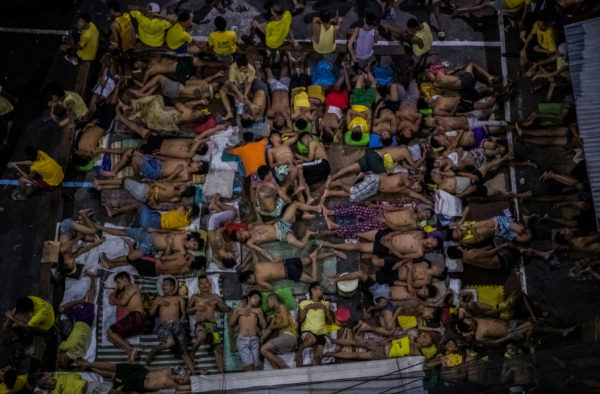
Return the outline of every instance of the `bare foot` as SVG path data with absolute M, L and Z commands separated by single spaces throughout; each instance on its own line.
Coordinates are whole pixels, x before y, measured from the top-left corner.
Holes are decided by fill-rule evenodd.
M 304 212 L 301 216 L 302 219 L 306 219 L 311 220 L 309 219 L 313 219 L 317 216 L 315 214 L 311 214 L 307 212 Z
M 106 207 L 105 208 L 109 217 L 112 217 L 115 213 L 114 208 L 109 205 L 110 204 L 106 204 L 102 206 Z
M 329 194 L 329 190 L 327 189 L 326 188 L 322 196 L 321 197 L 320 201 L 320 205 L 323 205 L 325 200 L 328 196 Z
M 229 113 L 226 113 L 224 117 L 223 116 L 222 120 L 225 121 L 233 118 L 233 114 L 231 112 L 227 112 Z
M 531 191 L 526 191 L 528 192 L 521 193 L 517 195 L 518 199 L 521 200 L 531 198 L 533 196 L 533 192 Z
M 330 174 L 326 180 L 324 187 L 327 191 L 328 190 L 332 181 L 332 177 Z
M 292 192 L 292 196 L 294 196 L 298 194 L 299 193 L 304 191 L 306 187 L 304 185 L 300 185 L 302 186 L 297 187 L 293 193 Z
M 554 250 L 552 249 L 550 250 L 549 250 L 543 253 L 541 257 L 542 257 L 546 260 L 547 260 L 554 254 Z
M 335 210 L 331 210 L 326 208 L 323 203 L 322 205 L 321 203 L 322 214 L 325 216 L 330 216 L 335 214 Z
M 324 216 L 325 220 L 328 230 L 334 230 L 338 228 L 339 226 L 330 219 L 329 218 L 328 216 Z
M 574 331 L 575 327 L 576 326 L 572 326 L 572 327 L 565 329 L 562 331 L 562 336 L 565 337 L 570 334 L 570 333 Z
M 518 123 L 515 123 L 515 130 L 516 130 L 519 137 L 522 137 L 523 132 Z
M 348 258 L 346 254 L 340 250 L 332 249 L 331 252 L 337 257 L 344 260 Z

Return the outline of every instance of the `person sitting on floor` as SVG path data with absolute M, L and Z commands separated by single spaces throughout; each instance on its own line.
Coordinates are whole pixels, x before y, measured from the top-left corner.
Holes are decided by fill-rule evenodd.
M 64 178 L 63 169 L 56 161 L 44 152 L 30 146 L 25 149 L 26 161 L 16 162 L 11 162 L 7 163 L 7 167 L 17 170 L 21 176 L 19 179 L 19 187 L 12 192 L 11 196 L 13 200 L 25 201 L 32 192 L 28 192 L 27 186 L 29 185 L 36 189 L 51 191 L 60 186 Z M 19 166 L 29 166 L 29 172 L 27 173 Z

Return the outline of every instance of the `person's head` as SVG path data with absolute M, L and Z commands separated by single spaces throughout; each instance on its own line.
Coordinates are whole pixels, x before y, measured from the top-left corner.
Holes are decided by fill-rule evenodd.
M 192 232 L 188 234 L 187 235 L 186 240 L 184 244 L 184 247 L 188 250 L 192 250 L 196 251 L 201 249 L 204 245 L 204 240 L 200 235 L 198 232 Z M 195 192 L 195 187 L 194 190 Z
M 270 10 L 272 15 L 274 19 L 278 19 L 281 18 L 284 12 L 281 6 L 277 4 L 275 4 L 271 6 Z
M 254 271 L 250 270 L 244 270 L 246 271 L 242 271 L 239 275 L 238 278 L 241 283 L 246 283 L 244 284 L 252 285 L 256 284 L 256 280 L 255 276 Z
M 33 313 L 34 309 L 34 304 L 32 300 L 30 298 L 26 297 L 22 297 L 18 299 L 17 299 L 15 307 L 16 311 L 16 313 L 22 314 L 26 314 Z
M 251 290 L 247 295 L 247 303 L 253 307 L 257 307 L 259 305 L 261 298 L 261 293 L 257 290 Z
M 237 65 L 239 70 L 244 73 L 248 72 L 249 69 L 248 64 L 248 59 L 246 55 L 242 54 L 237 57 L 236 62 Z
M 221 262 L 224 267 L 228 269 L 231 268 L 235 267 L 235 266 L 237 262 L 235 258 L 231 257 L 223 257 L 225 258 L 221 258 Z
M 333 142 L 334 142 L 334 131 L 329 127 L 325 127 L 322 132 L 321 135 L 321 139 L 324 143 L 329 144 Z
M 430 141 L 430 145 L 433 150 L 437 152 L 437 151 L 441 151 L 444 149 L 444 145 L 442 143 L 442 136 L 434 136 Z
M 230 238 L 231 236 L 232 241 L 237 242 L 243 243 L 248 240 L 251 236 L 250 232 L 243 230 L 237 230 L 232 232 Z
M 200 293 L 210 293 L 212 290 L 212 286 L 209 279 L 208 279 L 206 275 L 200 275 L 198 278 L 198 289 Z
M 45 87 L 45 91 L 50 97 L 53 101 L 59 101 L 63 99 L 65 95 L 65 93 L 64 88 L 62 84 L 58 82 L 51 82 Z
M 121 6 L 119 2 L 115 0 L 110 0 L 112 1 L 109 1 L 107 6 L 109 15 L 113 18 L 117 17 L 122 14 L 121 13 Z
M 423 209 L 417 213 L 417 220 L 420 221 L 424 221 L 429 220 L 432 216 L 433 212 L 430 208 L 427 208 Z
M 205 155 L 208 151 L 208 145 L 205 143 L 201 143 L 198 147 L 196 151 L 197 154 L 201 156 Z
M 377 15 L 372 12 L 368 12 L 364 18 L 364 24 L 368 27 L 373 28 L 377 25 L 379 21 Z
M 49 392 L 54 390 L 56 387 L 57 382 L 55 378 L 54 379 L 54 374 L 50 372 L 45 372 L 41 374 L 40 374 L 37 379 L 36 386 L 41 389 Z
M 458 347 L 455 341 L 451 339 L 445 343 L 445 349 L 446 353 L 453 353 L 457 351 L 458 349 Z
M 27 160 L 31 161 L 35 161 L 37 157 L 37 149 L 31 146 L 27 146 L 25 150 L 25 156 Z
M 510 358 L 519 354 L 519 349 L 516 343 L 512 341 L 509 341 L 506 345 L 506 353 Z
M 281 299 L 279 295 L 275 293 L 272 293 L 268 296 L 267 301 L 268 307 L 273 310 L 280 304 L 282 303 Z
M 419 29 L 420 23 L 414 18 L 412 18 L 407 21 L 407 28 L 413 33 L 414 33 Z
M 225 18 L 221 16 L 217 16 L 214 21 L 214 24 L 217 31 L 225 31 L 225 30 L 227 26 L 227 22 Z
M 461 259 L 463 255 L 462 251 L 456 246 L 449 246 L 447 249 L 447 256 L 452 259 Z
M 354 141 L 361 141 L 362 137 L 362 130 L 359 126 L 355 126 L 353 130 L 351 132 L 350 138 Z
M 200 270 L 206 268 L 207 261 L 205 256 L 194 256 L 193 259 L 190 264 L 190 270 L 195 271 Z
M 443 239 L 441 235 L 442 234 L 430 234 L 430 236 L 426 237 L 423 241 L 423 246 L 428 249 L 433 250 L 440 249 L 443 244 Z
M 276 131 L 272 131 L 269 137 L 269 141 L 274 145 L 278 145 L 281 144 L 282 138 L 280 133 Z
M 80 13 L 77 21 L 77 25 L 76 26 L 78 31 L 82 31 L 88 28 L 90 24 L 91 20 L 91 17 L 89 13 L 83 12 L 84 13 Z
M 398 132 L 399 135 L 409 140 L 412 139 L 413 135 L 413 130 L 409 127 L 402 127 Z
M 189 218 L 197 217 L 200 211 L 200 210 L 197 204 L 193 204 L 190 206 L 186 206 L 185 205 L 184 210 Z
M 192 185 L 179 185 L 174 188 L 179 192 L 179 197 L 192 197 L 194 196 L 196 192 L 196 188 Z
M 437 294 L 437 288 L 430 284 L 429 285 L 418 288 L 416 292 L 417 296 L 421 298 L 422 299 L 434 298 Z
M 273 125 L 276 130 L 283 130 L 287 124 L 285 116 L 280 113 L 279 113 L 274 117 L 273 121 Z
M 250 114 L 247 113 L 243 115 L 241 119 L 241 124 L 242 128 L 251 128 L 254 122 L 254 120 Z
M 185 372 L 181 372 L 183 373 L 172 374 L 173 378 L 174 381 L 179 385 L 185 386 L 186 385 L 190 385 L 191 382 L 190 379 L 189 373 Z
M 114 278 L 115 284 L 118 289 L 122 289 L 130 284 L 131 284 L 131 279 L 128 273 L 126 272 L 120 272 L 116 274 Z
M 393 138 L 390 132 L 388 131 L 383 131 L 380 136 L 382 146 L 387 147 L 394 145 L 393 144 Z
M 427 332 L 423 331 L 420 331 L 417 337 L 416 342 L 422 347 L 428 347 L 432 345 L 433 343 L 431 336 Z
M 271 173 L 271 171 L 268 166 L 264 165 L 261 165 L 257 170 L 257 174 L 260 179 L 264 181 Z
M 332 18 L 332 14 L 330 10 L 326 8 L 320 11 L 318 15 L 319 15 L 320 20 L 324 23 L 329 23 Z
M 142 71 L 146 69 L 147 65 L 145 61 L 138 57 L 134 56 L 133 56 L 129 58 L 128 62 L 128 66 L 131 71 L 136 72 Z
M 448 270 L 446 266 L 440 264 L 436 264 L 432 266 L 431 271 L 432 275 L 436 278 L 441 279 L 446 277 L 447 275 Z
M 413 191 L 417 193 L 421 193 L 424 189 L 423 183 L 418 180 L 415 179 L 410 181 L 409 188 Z
M 425 319 L 427 320 L 432 319 L 436 316 L 436 308 L 430 307 L 424 307 L 421 313 L 421 316 Z
M 307 131 L 308 123 L 305 119 L 299 118 L 301 119 L 297 119 L 294 123 L 294 127 L 295 126 L 297 130 L 306 131 Z
M 314 282 L 309 285 L 309 292 L 311 300 L 316 301 L 321 300 L 323 296 L 323 292 L 321 287 L 319 283 L 318 282 Z
M 177 287 L 177 284 L 174 278 L 170 277 L 167 277 L 162 280 L 162 286 L 163 295 L 168 296 L 174 295 Z
M 210 166 L 208 162 L 202 161 L 193 161 L 190 165 L 190 172 L 194 174 L 206 174 L 209 170 Z
M 8 392 L 12 392 L 10 389 L 14 388 L 18 375 L 17 371 L 13 369 L 7 369 L 9 370 L 5 370 L 5 371 L 2 378 L 2 382 L 9 388 Z
M 434 78 L 434 74 L 428 71 L 424 71 L 417 76 L 417 81 L 420 83 L 418 84 L 429 82 Z M 426 102 L 424 108 L 426 108 L 427 107 Z M 423 104 L 422 102 L 421 107 Z
M 186 29 L 192 26 L 192 17 L 190 13 L 186 11 L 184 11 L 178 14 L 178 16 L 177 21 Z
M 458 331 L 464 335 L 465 334 L 469 334 L 472 332 L 473 328 L 473 320 L 469 317 L 464 317 L 458 321 L 456 327 Z
M 307 146 L 309 145 L 312 140 L 312 136 L 307 132 L 303 132 L 299 134 L 298 140 L 303 144 Z
M 254 138 L 254 134 L 251 132 L 244 132 L 242 135 L 243 139 L 246 143 L 253 142 Z

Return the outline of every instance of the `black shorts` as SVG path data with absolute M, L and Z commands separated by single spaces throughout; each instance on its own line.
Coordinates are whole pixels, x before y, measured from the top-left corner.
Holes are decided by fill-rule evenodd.
M 130 260 L 127 256 L 127 261 L 129 265 L 133 266 L 138 272 L 140 276 L 150 276 L 152 277 L 157 276 L 156 268 L 156 264 L 153 258 L 144 257 L 134 260 Z
M 358 164 L 361 172 L 365 173 L 369 171 L 373 172 L 375 174 L 379 174 L 386 173 L 386 170 L 383 159 L 378 153 L 371 149 L 367 148 L 363 157 L 358 160 Z
M 290 84 L 289 89 L 291 94 L 292 90 L 298 87 L 302 87 L 307 88 L 311 83 L 311 78 L 309 75 L 305 74 L 302 74 L 298 75 L 293 75 L 290 80 Z
M 313 335 L 316 339 L 315 345 L 319 345 L 324 346 L 326 343 L 326 335 L 321 335 L 315 334 L 309 331 L 303 331 L 303 333 L 309 333 Z
M 139 150 L 143 153 L 148 155 L 152 155 L 158 153 L 165 138 L 157 133 L 151 132 L 146 137 L 146 143 L 140 146 Z
M 475 191 L 474 196 L 484 197 L 488 196 L 488 190 L 486 186 L 484 184 L 484 180 L 483 176 L 479 170 L 474 170 L 473 173 L 478 179 L 477 181 L 473 182 L 472 181 L 472 185 L 476 187 Z
M 376 117 L 379 117 L 382 110 L 388 109 L 395 113 L 399 110 L 400 106 L 400 101 L 396 101 L 390 100 L 380 99 L 380 101 L 376 104 L 378 104 L 383 101 L 383 106 L 379 108 L 376 114 Z
M 329 162 L 323 158 L 318 164 L 306 165 L 303 166 L 303 175 L 306 182 L 309 187 L 320 181 L 325 181 L 331 172 L 331 168 Z
M 386 247 L 381 244 L 381 239 L 386 235 L 392 232 L 392 230 L 387 229 L 385 230 L 381 230 L 376 233 L 375 238 L 373 244 L 373 254 L 377 255 L 378 256 L 386 256 L 391 255 L 389 248 Z
M 290 258 L 283 261 L 284 269 L 286 274 L 286 278 L 294 281 L 298 282 L 303 272 L 303 267 L 301 258 Z

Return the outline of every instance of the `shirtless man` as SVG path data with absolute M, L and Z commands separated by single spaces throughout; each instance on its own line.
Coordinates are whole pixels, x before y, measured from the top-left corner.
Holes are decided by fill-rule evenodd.
M 512 387 L 516 386 L 521 390 L 528 390 L 539 386 L 539 379 L 537 371 L 533 362 L 528 355 L 522 354 L 517 346 L 514 342 L 508 342 L 506 345 L 505 358 L 502 367 L 500 380 L 502 384 L 507 384 Z
M 121 112 L 117 111 L 116 119 L 125 125 L 130 130 L 137 134 L 147 142 L 139 147 L 139 151 L 144 154 L 153 155 L 176 159 L 191 159 L 195 154 L 202 155 L 207 154 L 208 148 L 206 142 L 214 135 L 228 128 L 229 124 L 222 124 L 207 130 L 201 134 L 192 139 L 176 138 L 166 138 L 155 132 L 143 126 L 139 125 L 123 116 Z
M 267 82 L 271 91 L 271 99 L 269 109 L 266 114 L 272 129 L 279 131 L 292 131 L 291 113 L 289 95 L 289 88 L 290 82 L 288 60 L 285 55 L 282 60 L 280 79 L 275 79 L 273 72 L 270 68 L 265 68 L 265 73 L 267 78 Z
M 153 277 L 161 275 L 179 275 L 188 273 L 192 271 L 198 270 L 206 267 L 206 258 L 203 256 L 195 256 L 188 252 L 181 252 L 154 258 L 145 256 L 139 251 L 134 248 L 134 243 L 127 239 L 124 241 L 127 243 L 129 252 L 127 256 L 122 256 L 112 259 L 108 259 L 105 253 L 101 254 L 99 261 L 102 266 L 110 270 L 116 267 L 130 265 L 137 270 L 139 275 Z
M 440 372 L 440 377 L 442 381 L 453 383 L 461 383 L 464 381 L 466 373 L 466 367 L 462 356 L 458 351 L 458 347 L 455 340 L 449 339 L 451 340 L 446 341 L 445 346 L 444 353 L 439 353 L 430 360 L 426 362 L 425 366 L 428 368 L 434 368 L 441 367 Z
M 506 121 L 483 120 L 478 120 L 471 116 L 466 116 L 432 116 L 424 118 L 424 122 L 425 127 L 433 129 L 434 134 L 440 134 L 447 131 L 458 130 L 467 130 L 476 127 L 481 127 L 485 126 L 492 127 L 502 127 L 507 125 Z
M 264 81 L 262 81 L 257 75 L 252 84 L 250 92 L 250 97 L 243 96 L 243 103 L 242 114 L 237 113 L 238 120 L 238 124 L 241 124 L 245 128 L 250 128 L 255 123 L 260 123 L 265 121 L 265 113 L 267 102 L 268 92 L 268 88 Z
M 401 172 L 393 175 L 368 173 L 360 183 L 350 186 L 339 180 L 326 183 L 326 188 L 321 198 L 321 205 L 328 197 L 336 197 L 349 198 L 349 202 L 360 202 L 374 196 L 378 193 L 385 193 L 404 194 L 411 198 L 427 204 L 431 203 L 427 198 L 422 195 L 423 189 L 422 183 L 417 180 L 411 178 L 410 174 Z M 336 188 L 341 190 L 330 190 Z
M 77 365 L 81 366 L 84 370 L 89 370 L 100 375 L 106 379 L 113 380 L 117 386 L 123 386 L 125 391 L 142 393 L 145 392 L 160 392 L 163 390 L 174 390 L 184 392 L 191 392 L 191 386 L 189 374 L 186 373 L 174 374 L 171 367 L 151 367 L 149 368 L 139 364 L 116 364 L 100 362 L 89 362 L 82 358 L 77 361 Z
M 258 258 L 253 251 L 254 271 L 247 270 L 240 273 L 239 278 L 240 282 L 253 286 L 261 290 L 275 291 L 275 288 L 268 282 L 279 280 L 288 279 L 297 282 L 311 283 L 318 281 L 317 272 L 317 260 L 335 256 L 344 255 L 339 252 L 320 252 L 320 246 L 307 257 L 291 258 L 270 262 L 258 262 Z M 307 265 L 311 264 L 311 271 L 310 275 L 302 271 Z
M 413 290 L 425 287 L 431 284 L 434 279 L 444 279 L 447 271 L 444 265 L 440 264 L 432 264 L 428 261 L 424 260 L 410 262 L 405 262 L 398 269 L 398 280 L 394 281 L 394 285 L 406 285 Z
M 595 232 L 586 234 L 576 230 L 568 228 L 564 228 L 559 230 L 556 234 L 554 241 L 554 249 L 561 250 L 571 250 L 581 254 L 591 256 L 598 255 L 600 252 L 600 233 Z
M 437 235 L 428 237 L 424 232 L 417 231 L 406 233 L 400 231 L 382 230 L 380 231 L 375 230 L 358 234 L 358 236 L 371 242 L 366 242 L 333 244 L 328 242 L 323 242 L 323 246 L 337 249 L 345 251 L 358 251 L 366 253 L 371 253 L 378 256 L 385 256 L 394 255 L 401 259 L 415 259 L 423 257 L 425 250 L 432 250 L 439 249 L 443 242 Z
M 439 135 L 434 135 L 430 143 L 434 150 L 441 148 L 455 149 L 459 147 L 468 149 L 475 148 L 482 148 L 487 156 L 494 156 L 503 155 L 507 152 L 506 148 L 498 143 L 502 138 L 490 134 L 491 129 L 481 127 L 477 127 L 472 130 L 463 130 L 446 132 Z
M 216 193 L 212 198 L 208 210 L 212 212 L 208 219 L 207 228 L 207 238 L 211 248 L 212 256 L 216 264 L 224 268 L 233 268 L 237 262 L 237 256 L 233 249 L 232 243 L 227 241 L 223 236 L 226 224 L 233 221 L 238 215 L 237 209 L 233 206 L 222 202 L 220 194 Z
M 182 183 L 178 184 L 162 182 L 142 183 L 129 178 L 122 178 L 120 179 L 110 179 L 106 180 L 94 179 L 91 183 L 96 190 L 113 190 L 122 188 L 138 201 L 144 203 L 148 203 L 148 205 L 154 207 L 163 202 L 179 203 L 183 197 L 193 197 L 196 192 L 196 187 L 187 183 Z
M 68 273 L 73 273 L 77 270 L 76 262 L 76 258 L 101 244 L 105 239 L 105 237 L 96 239 L 97 230 L 94 224 L 88 216 L 92 213 L 92 209 L 81 209 L 77 221 L 70 218 L 63 219 L 60 223 L 59 232 L 59 251 L 63 259 L 62 264 Z
M 438 168 L 432 169 L 430 173 L 431 179 L 437 186 L 438 189 L 445 191 L 461 199 L 469 196 L 484 197 L 507 198 L 520 198 L 529 197 L 532 195 L 531 191 L 519 194 L 512 194 L 499 189 L 485 186 L 485 181 L 489 174 L 494 172 L 508 160 L 508 154 L 500 158 L 485 163 L 471 173 L 460 172 L 456 174 L 452 171 L 444 171 Z
M 283 135 L 276 131 L 272 131 L 269 137 L 272 147 L 267 150 L 267 155 L 269 166 L 274 170 L 276 179 L 282 185 L 286 191 L 292 186 L 297 190 L 299 189 L 298 184 L 299 169 L 294 164 L 294 154 L 290 148 L 298 139 L 295 133 L 287 133 Z M 288 137 L 284 141 L 282 137 Z
M 220 373 L 224 373 L 223 349 L 222 349 L 220 336 L 215 331 L 215 311 L 227 312 L 231 310 L 219 295 L 212 293 L 211 283 L 205 275 L 198 276 L 198 293 L 194 294 L 190 299 L 186 310 L 187 314 L 194 314 L 196 321 L 196 340 L 193 345 L 192 350 L 192 355 L 195 355 L 200 345 L 206 344 L 211 346 L 215 358 L 215 362 Z
M 114 178 L 119 171 L 131 163 L 135 177 L 157 180 L 163 179 L 167 182 L 187 182 L 192 180 L 194 174 L 202 174 L 208 172 L 208 163 L 181 159 L 164 159 L 143 154 L 137 151 L 130 149 L 125 152 L 119 162 L 114 165 L 110 171 L 101 171 L 100 174 L 109 178 Z
M 103 137 L 104 131 L 101 127 L 97 126 L 97 121 L 95 120 L 85 126 L 77 138 L 75 151 L 74 152 L 75 157 L 73 158 L 81 161 L 81 165 L 85 165 L 89 161 L 95 158 L 98 153 L 100 153 L 99 142 Z
M 166 349 L 173 349 L 175 354 L 181 354 L 183 360 L 192 375 L 195 375 L 195 370 L 194 363 L 186 347 L 185 328 L 186 318 L 184 298 L 176 294 L 177 288 L 177 281 L 172 277 L 166 277 L 162 279 L 162 290 L 163 294 L 157 297 L 150 308 L 149 317 L 154 317 L 158 311 L 160 320 L 160 324 L 158 328 L 157 335 L 160 341 L 159 345 L 152 348 L 147 356 L 146 365 L 150 365 L 157 354 Z
M 431 219 L 432 214 L 432 210 L 429 208 L 418 210 L 410 205 L 406 207 L 390 207 L 384 214 L 383 220 L 389 229 L 396 231 L 405 231 L 403 232 L 418 230 L 422 228 L 421 222 Z
M 274 257 L 269 253 L 258 245 L 262 243 L 275 241 L 286 242 L 291 245 L 298 248 L 304 248 L 306 245 L 310 236 L 317 233 L 307 230 L 302 238 L 298 239 L 292 230 L 292 225 L 296 220 L 296 214 L 300 204 L 297 202 L 292 202 L 286 209 L 282 217 L 276 222 L 272 224 L 262 224 L 252 223 L 248 224 L 247 230 L 238 230 L 232 233 L 232 237 L 234 241 L 245 242 L 246 246 L 255 251 L 272 262 L 275 261 Z M 309 206 L 316 208 L 314 212 L 320 212 L 321 208 L 317 206 Z
M 398 146 L 396 147 L 389 147 L 375 150 L 367 149 L 364 156 L 356 162 L 345 167 L 332 174 L 331 180 L 335 180 L 343 177 L 349 174 L 362 172 L 364 173 L 371 172 L 377 174 L 382 174 L 389 171 L 384 164 L 384 158 L 387 154 L 395 163 L 401 164 L 411 169 L 416 169 L 420 167 L 425 159 L 425 155 L 415 161 L 410 150 L 405 146 Z
M 258 367 L 259 361 L 259 341 L 258 332 L 259 328 L 266 329 L 266 321 L 262 311 L 259 306 L 261 299 L 261 295 L 259 291 L 255 290 L 251 290 L 246 297 L 246 301 L 241 303 L 233 309 L 229 324 L 232 328 L 239 324 L 239 332 L 236 341 L 238 353 L 244 365 L 244 371 L 254 371 Z
M 262 223 L 264 216 L 276 218 L 281 216 L 284 207 L 292 201 L 282 186 L 277 183 L 274 178 L 272 172 L 268 166 L 262 166 L 258 168 L 257 172 L 259 180 L 251 190 L 251 202 L 255 205 L 257 213 L 261 214 L 257 216 L 257 221 Z
M 454 172 L 478 169 L 483 164 L 488 160 L 484 149 L 480 148 L 474 148 L 469 150 L 465 150 L 461 147 L 454 149 L 441 150 L 436 156 L 433 162 L 433 168 L 437 168 L 443 171 L 454 171 Z
M 392 339 L 403 339 L 401 338 L 391 338 L 369 341 L 365 341 L 361 339 L 331 339 L 332 343 L 341 346 L 348 347 L 360 347 L 367 351 L 358 351 L 354 352 L 340 351 L 332 353 L 326 353 L 322 356 L 329 356 L 341 359 L 350 360 L 381 360 L 395 357 L 391 356 L 393 345 Z M 421 348 L 431 346 L 433 343 L 428 333 L 420 332 L 416 338 L 409 336 L 404 337 L 408 350 L 404 356 L 424 356 L 421 352 Z
M 172 99 L 201 99 L 204 101 L 200 104 L 208 104 L 208 101 L 214 97 L 214 92 L 218 91 L 220 83 L 214 81 L 226 74 L 222 70 L 207 78 L 203 79 L 191 78 L 184 83 L 179 82 L 168 78 L 163 75 L 155 75 L 139 89 L 130 89 L 131 93 L 138 97 L 143 97 L 154 94 L 160 88 L 163 96 Z
M 126 352 L 129 363 L 134 363 L 136 359 L 137 349 L 131 345 L 127 339 L 128 338 L 140 335 L 144 331 L 145 320 L 142 296 L 140 291 L 136 285 L 131 282 L 131 278 L 129 274 L 125 272 L 120 272 L 114 276 L 115 287 L 109 297 L 109 304 L 125 308 L 128 314 L 123 318 L 110 326 L 106 334 L 109 341 Z
M 312 186 L 316 183 L 327 179 L 331 172 L 331 168 L 324 145 L 319 141 L 315 141 L 310 134 L 306 132 L 302 132 L 298 137 L 299 141 L 303 144 L 308 147 L 309 152 L 306 156 L 296 153 L 295 157 L 302 165 L 302 173 L 305 181 L 308 186 Z
M 528 227 L 531 219 L 537 217 L 537 215 L 523 216 L 523 223 L 513 222 L 510 216 L 495 216 L 489 219 L 477 221 L 466 221 L 466 217 L 471 209 L 468 207 L 463 210 L 463 215 L 456 228 L 451 231 L 452 238 L 459 241 L 463 246 L 476 245 L 489 238 L 496 236 L 522 243 L 526 243 L 530 241 L 532 236 L 531 231 Z
M 187 251 L 196 251 L 201 250 L 204 246 L 204 241 L 197 232 L 178 232 L 162 233 L 140 228 L 131 228 L 126 230 L 109 227 L 97 226 L 98 229 L 112 235 L 132 238 L 136 244 L 136 249 L 146 256 L 152 256 L 159 253 L 165 257 L 174 253 L 184 253 Z
M 398 94 L 400 100 L 400 106 L 396 112 L 398 136 L 401 138 L 399 142 L 406 143 L 419 131 L 422 120 L 422 115 L 418 110 L 417 105 L 420 95 L 420 91 L 416 81 L 412 78 L 406 90 L 401 84 L 397 84 Z
M 393 143 L 393 138 L 398 130 L 397 119 L 395 113 L 398 110 L 400 103 L 398 95 L 399 91 L 398 84 L 392 84 L 390 87 L 389 94 L 386 98 L 380 99 L 374 111 L 375 113 L 375 118 L 373 122 L 371 133 L 379 135 L 383 146 L 391 146 Z
M 539 321 L 533 322 L 528 320 L 516 327 L 511 328 L 508 321 L 500 318 L 463 316 L 459 321 L 458 326 L 459 331 L 467 338 L 473 338 L 475 341 L 486 344 L 499 344 L 513 340 L 519 340 L 523 339 L 528 342 L 534 332 L 554 333 L 558 333 L 565 337 L 574 330 L 574 326 L 569 328 L 563 329 L 552 327 Z
M 427 71 L 420 75 L 420 82 L 430 82 L 436 87 L 443 90 L 463 91 L 467 89 L 474 89 L 477 81 L 476 77 L 478 77 L 486 86 L 499 81 L 500 77 L 489 74 L 483 67 L 471 62 L 464 68 L 464 72 L 458 76 L 449 74 L 442 72 L 435 72 Z M 488 95 L 493 93 L 493 89 L 480 85 L 478 90 L 481 95 Z

